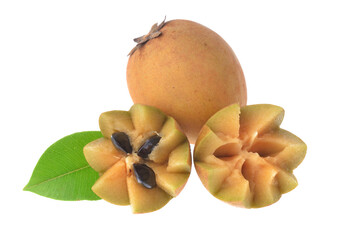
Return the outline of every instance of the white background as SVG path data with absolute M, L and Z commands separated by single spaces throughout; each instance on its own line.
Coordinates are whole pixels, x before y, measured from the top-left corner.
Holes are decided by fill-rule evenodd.
M 349 239 L 361 239 L 362 192 L 361 188 L 362 146 L 361 112 L 362 48 L 362 8 L 359 1 L 203 1 L 67 1 L 9 1 L 0 2 L 0 56 L 1 152 L 0 197 L 1 239 L 232 239 L 326 239 L 330 237 Z M 103 201 L 66 202 L 53 200 L 23 191 L 40 156 L 54 141 L 74 132 L 98 129 L 98 117 L 101 112 L 115 109 L 128 110 L 132 104 L 126 85 L 127 54 L 134 45 L 132 39 L 146 33 L 153 23 L 162 21 L 166 14 L 168 20 L 181 18 L 196 21 L 218 32 L 234 50 L 244 70 L 248 89 L 248 104 L 269 103 L 282 106 L 286 112 L 282 127 L 296 134 L 308 144 L 306 160 L 294 171 L 300 185 L 275 204 L 266 208 L 249 210 L 233 207 L 212 197 L 202 185 L 194 169 L 185 190 L 158 212 L 133 216 L 129 207 L 116 206 Z

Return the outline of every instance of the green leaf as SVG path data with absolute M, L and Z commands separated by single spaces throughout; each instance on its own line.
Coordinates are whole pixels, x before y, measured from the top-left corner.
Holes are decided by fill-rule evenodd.
M 94 194 L 91 188 L 100 175 L 90 167 L 85 158 L 83 152 L 83 147 L 90 142 L 102 137 L 101 131 L 88 131 L 71 134 L 61 139 L 50 146 L 43 154 L 39 160 L 34 170 L 29 182 L 24 189 L 26 191 L 30 191 L 43 196 L 59 200 L 65 200 L 69 201 L 80 200 L 99 200 L 100 198 Z

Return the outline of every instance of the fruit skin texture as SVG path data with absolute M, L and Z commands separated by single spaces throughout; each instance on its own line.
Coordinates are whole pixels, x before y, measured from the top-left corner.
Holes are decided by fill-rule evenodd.
M 180 131 L 179 127 L 173 118 L 166 115 L 156 108 L 144 105 L 134 104 L 129 111 L 111 111 L 102 113 L 99 119 L 99 123 L 101 131 L 104 137 L 91 142 L 86 145 L 83 150 L 86 159 L 91 167 L 95 170 L 100 173 L 100 177 L 95 183 L 92 188 L 93 192 L 103 199 L 111 203 L 118 205 L 131 205 L 133 213 L 142 213 L 151 212 L 160 209 L 169 202 L 172 198 L 177 196 L 185 186 L 191 171 L 191 157 L 190 146 L 185 135 Z M 154 185 L 150 188 L 146 188 L 143 184 L 139 183 L 134 168 L 135 164 L 147 165 L 155 174 L 156 186 Z M 138 151 L 151 136 L 160 136 L 159 142 L 152 149 L 149 155 L 143 158 L 138 155 Z M 127 136 L 127 139 L 123 138 L 117 142 L 112 141 L 114 133 Z M 132 146 L 129 148 L 122 148 L 126 142 Z M 133 149 L 128 151 L 124 149 Z
M 203 184 L 212 195 L 221 200 L 236 206 L 250 208 L 257 208 L 267 206 L 274 203 L 280 199 L 281 195 L 294 189 L 298 183 L 292 171 L 301 163 L 306 154 L 307 146 L 301 139 L 289 132 L 279 127 L 283 119 L 284 111 L 281 107 L 268 104 L 260 104 L 241 107 L 237 104 L 233 104 L 219 111 L 211 117 L 203 127 L 194 148 L 194 162 L 196 170 Z
M 150 40 L 130 56 L 127 67 L 127 81 L 130 94 L 134 102 L 154 106 L 176 119 L 191 143 L 194 143 L 201 128 L 208 119 L 216 112 L 222 108 L 234 103 L 244 106 L 247 98 L 244 74 L 237 58 L 230 46 L 217 34 L 203 25 L 187 20 L 173 20 L 166 23 L 161 30 L 162 34 L 158 37 Z

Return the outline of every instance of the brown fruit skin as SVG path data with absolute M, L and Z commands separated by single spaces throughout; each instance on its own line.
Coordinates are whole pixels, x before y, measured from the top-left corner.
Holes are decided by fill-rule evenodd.
M 144 104 L 154 106 L 176 119 L 191 143 L 194 143 L 201 128 L 212 115 L 222 108 L 233 103 L 238 103 L 242 106 L 246 105 L 247 95 L 244 75 L 238 59 L 228 44 L 217 34 L 203 25 L 187 20 L 171 20 L 160 30 L 162 34 L 158 37 L 149 41 L 130 56 L 127 67 L 127 82 L 129 91 L 134 103 Z

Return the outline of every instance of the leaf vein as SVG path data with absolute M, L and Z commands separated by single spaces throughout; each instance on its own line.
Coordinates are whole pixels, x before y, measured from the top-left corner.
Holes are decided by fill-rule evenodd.
M 87 168 L 90 168 L 89 164 L 88 166 L 80 167 L 82 168 L 75 169 L 69 172 L 67 172 L 65 173 L 54 177 L 43 181 L 33 185 L 29 186 L 28 186 L 24 189 L 28 189 L 33 188 L 40 185 L 57 179 L 63 177 L 67 175 L 72 174 L 79 171 L 83 170 Z

